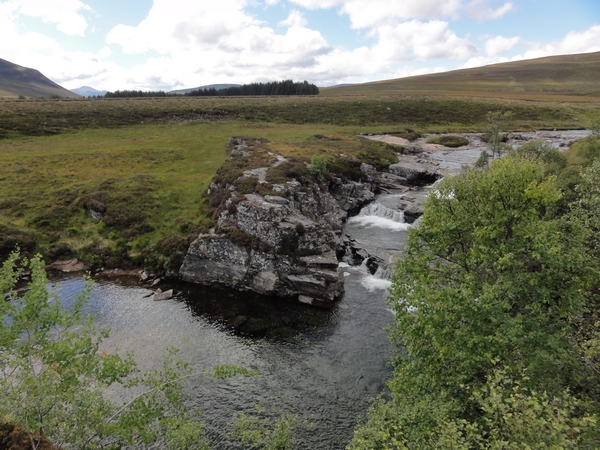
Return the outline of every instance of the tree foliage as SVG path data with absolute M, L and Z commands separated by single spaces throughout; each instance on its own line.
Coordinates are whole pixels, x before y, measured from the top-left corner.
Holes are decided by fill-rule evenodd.
M 490 111 L 486 114 L 487 132 L 489 134 L 488 147 L 491 153 L 491 157 L 494 158 L 501 156 L 510 148 L 503 143 L 503 137 L 501 133 L 502 130 L 510 120 L 513 114 L 509 111 Z
M 293 95 L 319 95 L 319 90 L 317 86 L 306 81 L 300 82 L 295 82 L 291 79 L 277 82 L 257 83 L 247 84 L 240 86 L 226 88 L 217 90 L 213 88 L 207 89 L 199 89 L 186 93 L 187 96 L 265 96 L 282 95 L 286 96 Z
M 104 96 L 106 98 L 145 98 L 168 97 L 176 97 L 181 94 L 172 93 L 163 91 L 152 91 L 130 90 L 118 90 L 116 91 L 110 91 L 105 93 Z
M 324 155 L 314 154 L 311 159 L 311 163 L 308 165 L 308 169 L 311 174 L 319 178 L 322 178 L 326 170 L 327 166 L 326 160 Z
M 308 419 L 301 420 L 296 414 L 283 414 L 273 419 L 267 416 L 262 407 L 257 407 L 257 413 L 252 415 L 246 414 L 237 415 L 235 419 L 231 438 L 251 446 L 251 448 L 269 450 L 290 450 L 294 448 L 296 442 L 293 434 L 297 428 L 301 428 L 310 429 L 312 425 Z
M 177 349 L 168 348 L 161 368 L 142 373 L 138 369 L 131 353 L 123 355 L 107 352 L 104 343 L 110 330 L 96 328 L 93 315 L 87 313 L 85 306 L 91 287 L 91 283 L 68 305 L 64 305 L 55 292 L 49 292 L 43 263 L 39 257 L 32 258 L 26 265 L 18 265 L 18 254 L 13 252 L 0 268 L 0 292 L 7 299 L 0 302 L 0 423 L 17 425 L 23 429 L 34 450 L 49 439 L 58 448 L 96 449 L 143 448 L 158 444 L 163 448 L 186 449 L 208 449 L 195 413 L 188 411 L 182 386 L 190 376 L 199 375 L 222 378 L 251 372 L 237 367 L 221 366 L 209 371 L 193 374 L 189 365 L 176 359 Z M 31 271 L 31 281 L 23 294 L 13 289 L 26 267 Z
M 590 326 L 598 280 L 598 261 L 588 249 L 589 226 L 585 221 L 557 213 L 555 206 L 563 196 L 545 158 L 522 154 L 495 160 L 485 170 L 468 170 L 462 175 L 446 179 L 437 185 L 427 201 L 421 225 L 411 230 L 393 279 L 390 300 L 397 316 L 389 333 L 398 351 L 394 361 L 395 373 L 390 385 L 391 399 L 376 402 L 365 425 L 358 430 L 350 448 L 582 448 L 598 446 L 600 436 L 594 432 L 599 397 L 597 368 L 584 357 L 584 342 L 593 342 Z

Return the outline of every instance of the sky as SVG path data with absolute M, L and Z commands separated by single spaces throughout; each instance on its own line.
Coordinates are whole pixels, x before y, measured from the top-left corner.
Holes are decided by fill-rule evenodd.
M 238 84 L 285 80 L 306 81 L 322 86 L 382 80 L 553 55 L 600 51 L 600 0 L 182 0 L 0 0 L 0 58 L 24 66 L 34 68 L 67 89 L 89 86 L 101 90 L 174 90 L 220 83 Z

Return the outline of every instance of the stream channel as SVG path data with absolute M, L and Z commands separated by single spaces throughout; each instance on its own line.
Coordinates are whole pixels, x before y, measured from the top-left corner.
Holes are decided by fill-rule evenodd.
M 350 266 L 342 262 L 345 279 L 345 294 L 332 310 L 328 310 L 225 290 L 183 284 L 168 286 L 184 291 L 172 300 L 155 302 L 142 296 L 149 291 L 135 283 L 96 281 L 89 304 L 91 311 L 100 313 L 100 321 L 112 329 L 107 345 L 120 350 L 134 350 L 136 362 L 144 369 L 159 367 L 165 347 L 172 345 L 181 349 L 179 356 L 193 365 L 195 372 L 221 364 L 231 364 L 259 370 L 260 374 L 254 377 L 236 377 L 225 381 L 194 377 L 189 384 L 193 407 L 201 409 L 204 428 L 213 449 L 239 449 L 227 439 L 235 413 L 255 413 L 257 404 L 274 417 L 289 412 L 310 420 L 313 426 L 310 430 L 298 429 L 296 449 L 342 449 L 351 439 L 355 425 L 366 413 L 370 400 L 382 392 L 393 371 L 388 364 L 392 349 L 384 329 L 394 316 L 385 301 L 390 281 L 378 273 L 371 275 L 365 266 Z M 389 261 L 402 247 L 408 227 L 397 207 L 399 195 L 382 194 L 358 215 L 350 219 L 343 230 L 369 252 Z M 61 279 L 58 286 L 61 297 L 67 300 L 82 289 L 84 282 L 80 276 Z M 243 319 L 260 331 L 253 333 L 237 333 L 230 324 Z
M 192 364 L 196 371 L 222 364 L 230 364 L 258 370 L 260 374 L 254 377 L 238 377 L 223 381 L 204 378 L 194 378 L 188 383 L 192 398 L 191 407 L 201 409 L 205 431 L 213 449 L 236 449 L 240 447 L 227 439 L 235 413 L 254 413 L 258 405 L 274 417 L 288 412 L 309 419 L 314 428 L 297 430 L 297 449 L 343 449 L 351 439 L 355 425 L 364 417 L 371 399 L 383 392 L 393 369 L 387 364 L 393 351 L 384 329 L 394 317 L 386 302 L 389 274 L 379 271 L 374 276 L 363 266 L 350 266 L 342 261 L 340 265 L 345 277 L 345 294 L 332 310 L 328 310 L 225 290 L 189 285 L 161 285 L 162 289 L 173 287 L 182 292 L 172 300 L 157 302 L 143 296 L 148 290 L 139 286 L 137 279 L 132 284 L 97 281 L 92 293 L 89 309 L 100 313 L 100 321 L 113 329 L 106 345 L 124 350 L 134 350 L 136 359 L 141 368 L 149 369 L 160 366 L 164 349 L 171 344 L 181 349 L 179 356 Z M 356 240 L 358 245 L 389 264 L 402 248 L 408 227 L 397 207 L 402 194 L 423 202 L 429 189 L 423 188 L 396 195 L 383 194 L 345 224 L 343 232 Z M 449 172 L 474 163 L 483 145 L 451 152 L 438 151 L 431 155 Z M 527 133 L 526 139 L 544 139 L 558 147 L 587 135 L 587 131 Z M 57 287 L 66 301 L 82 289 L 84 282 L 80 276 L 63 278 Z

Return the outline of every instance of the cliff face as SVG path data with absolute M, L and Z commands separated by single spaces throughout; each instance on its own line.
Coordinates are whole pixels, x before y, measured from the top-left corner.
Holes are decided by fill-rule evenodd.
M 363 163 L 360 169 L 364 176 L 360 182 L 343 182 L 340 178 L 314 179 L 310 182 L 288 181 L 282 184 L 270 184 L 265 180 L 268 170 L 289 161 L 279 155 L 269 153 L 270 166 L 250 169 L 232 182 L 212 183 L 209 189 L 210 196 L 223 199 L 216 209 L 216 226 L 210 233 L 201 235 L 192 242 L 178 275 L 185 281 L 207 285 L 220 284 L 236 289 L 253 291 L 262 294 L 295 298 L 300 302 L 321 306 L 330 306 L 334 300 L 342 295 L 344 289 L 343 276 L 338 270 L 338 257 L 348 252 L 348 242 L 340 239 L 343 224 L 350 213 L 356 213 L 365 205 L 374 199 L 374 192 L 380 190 L 406 190 L 407 179 L 392 173 L 379 173 L 371 166 Z M 236 140 L 230 158 L 232 164 L 250 160 L 253 152 L 242 139 Z M 239 192 L 242 187 L 257 182 L 252 193 L 244 194 Z

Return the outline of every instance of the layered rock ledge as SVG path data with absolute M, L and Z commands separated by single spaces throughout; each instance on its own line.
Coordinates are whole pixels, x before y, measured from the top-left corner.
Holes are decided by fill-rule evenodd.
M 214 231 L 200 236 L 192 242 L 180 271 L 180 277 L 186 281 L 208 285 L 217 283 L 236 289 L 253 291 L 262 294 L 296 298 L 300 302 L 327 307 L 344 292 L 343 276 L 338 271 L 337 253 L 341 247 L 340 237 L 342 225 L 348 217 L 348 212 L 358 210 L 374 198 L 373 183 L 344 183 L 335 178 L 328 186 L 316 184 L 302 187 L 298 181 L 290 181 L 283 185 L 273 185 L 272 189 L 279 195 L 247 194 L 243 196 L 233 195 L 227 201 L 218 219 L 218 233 Z
M 355 249 L 350 240 L 340 238 L 343 225 L 349 215 L 358 213 L 362 207 L 371 202 L 377 192 L 405 192 L 412 186 L 430 184 L 442 176 L 438 164 L 420 151 L 398 153 L 398 161 L 382 172 L 365 163 L 360 166 L 361 181 L 344 181 L 340 178 L 313 177 L 310 182 L 293 180 L 276 184 L 267 183 L 267 174 L 270 169 L 289 162 L 283 156 L 270 152 L 257 157 L 250 142 L 232 138 L 229 143 L 232 147 L 229 160 L 231 167 L 250 167 L 238 176 L 223 176 L 209 187 L 209 196 L 221 199 L 219 204 L 214 204 L 216 225 L 210 232 L 198 236 L 191 244 L 179 272 L 179 277 L 186 281 L 206 285 L 220 284 L 234 289 L 252 291 L 261 294 L 292 298 L 304 303 L 320 306 L 331 306 L 344 292 L 343 274 L 338 268 L 338 259 L 351 254 L 356 261 L 370 258 L 374 271 L 380 262 Z M 407 200 L 397 206 L 403 212 L 409 223 L 413 221 L 424 212 L 419 204 Z M 257 167 L 257 162 L 266 164 Z

